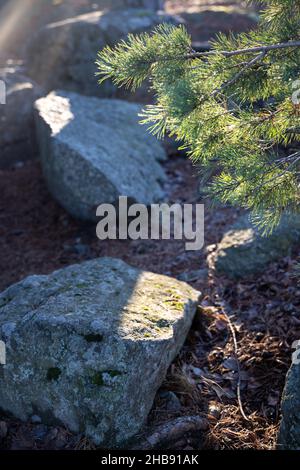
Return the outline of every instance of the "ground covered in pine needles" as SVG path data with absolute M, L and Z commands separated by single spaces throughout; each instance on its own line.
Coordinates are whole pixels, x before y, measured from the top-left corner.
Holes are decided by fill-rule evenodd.
M 294 252 L 293 256 L 267 266 L 264 274 L 237 283 L 216 275 L 206 264 L 206 257 L 213 250 L 227 228 L 240 214 L 239 210 L 223 207 L 211 208 L 206 201 L 205 218 L 205 248 L 199 252 L 185 251 L 183 241 L 98 241 L 95 234 L 95 225 L 86 225 L 72 219 L 51 199 L 44 182 L 39 164 L 33 161 L 9 170 L 0 171 L 0 184 L 2 191 L 0 206 L 0 290 L 30 274 L 47 273 L 64 266 L 100 256 L 118 257 L 137 267 L 185 279 L 202 292 L 202 297 L 192 329 L 179 356 L 170 367 L 165 381 L 156 398 L 147 424 L 150 430 L 181 416 L 202 416 L 208 419 L 210 426 L 208 433 L 184 432 L 176 442 L 164 442 L 164 447 L 175 449 L 271 449 L 275 446 L 280 414 L 280 401 L 286 373 L 291 361 L 291 344 L 300 337 L 300 289 L 294 276 L 294 268 L 300 250 Z M 94 447 L 86 440 L 58 427 L 47 427 L 43 424 L 24 424 L 3 415 L 0 419 L 0 448 L 19 449 L 88 449 Z M 173 202 L 202 202 L 196 170 L 183 155 L 173 155 L 165 165 L 169 176 L 166 200 Z M 237 384 L 241 391 L 241 402 L 237 400 Z M 237 343 L 235 350 L 234 335 Z
M 68 216 L 53 200 L 46 189 L 39 164 L 33 161 L 0 173 L 1 198 L 0 203 L 0 291 L 30 274 L 47 273 L 70 264 L 101 256 L 118 257 L 135 266 L 156 272 L 182 278 L 201 291 L 202 296 L 194 323 L 181 353 L 170 367 L 165 381 L 158 393 L 141 440 L 153 429 L 160 429 L 164 424 L 185 416 L 202 416 L 209 421 L 209 430 L 205 432 L 188 432 L 182 425 L 182 432 L 176 440 L 163 443 L 164 448 L 183 449 L 275 449 L 280 416 L 280 400 L 287 370 L 291 362 L 291 344 L 300 337 L 300 288 L 294 275 L 294 266 L 299 259 L 300 247 L 292 255 L 268 266 L 262 275 L 237 282 L 216 275 L 206 264 L 207 255 L 212 252 L 226 230 L 240 214 L 239 210 L 222 207 L 211 209 L 206 202 L 205 217 L 205 248 L 199 252 L 186 252 L 182 241 L 97 241 L 94 225 L 82 224 Z M 222 0 L 167 0 L 167 11 L 184 16 L 195 43 L 203 44 L 218 31 L 245 31 L 255 26 L 255 10 L 246 11 L 243 2 Z M 24 423 L 0 415 L 0 449 L 92 449 L 91 443 L 81 436 L 74 436 L 64 429 L 57 427 L 48 427 L 41 423 Z M 173 155 L 165 165 L 169 178 L 166 201 L 181 202 L 201 202 L 197 172 L 185 156 Z M 239 402 L 236 394 L 239 387 L 241 398 Z

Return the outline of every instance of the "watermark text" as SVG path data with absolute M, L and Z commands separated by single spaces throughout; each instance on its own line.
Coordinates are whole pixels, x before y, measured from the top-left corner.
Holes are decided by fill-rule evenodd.
M 0 105 L 5 105 L 6 103 L 6 83 L 2 80 L 0 80 Z
M 292 364 L 297 365 L 299 365 L 300 363 L 300 340 L 295 340 L 292 345 L 292 349 L 296 349 L 295 350 L 292 355 Z
M 123 240 L 129 239 L 134 240 L 168 240 L 172 239 L 179 240 L 185 240 L 185 248 L 190 251 L 195 250 L 200 250 L 204 245 L 204 204 L 153 204 L 148 207 L 146 205 L 137 203 L 128 205 L 128 197 L 120 196 L 118 206 L 110 204 L 102 204 L 97 208 L 96 215 L 101 218 L 96 228 L 96 232 L 98 239 Z
M 2 341 L 0 341 L 0 365 L 5 365 L 6 363 L 6 346 L 4 342 Z

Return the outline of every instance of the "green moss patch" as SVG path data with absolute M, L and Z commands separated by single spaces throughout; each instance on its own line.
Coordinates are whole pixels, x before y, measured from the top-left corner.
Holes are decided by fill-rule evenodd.
M 100 386 L 106 386 L 104 376 L 106 374 L 110 376 L 112 378 L 123 375 L 121 374 L 123 373 L 117 370 L 107 370 L 103 371 L 98 371 L 93 374 L 91 378 L 92 383 L 95 385 Z

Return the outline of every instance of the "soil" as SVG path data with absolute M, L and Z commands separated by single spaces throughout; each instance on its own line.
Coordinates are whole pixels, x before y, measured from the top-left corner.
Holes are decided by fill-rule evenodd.
M 41 169 L 37 160 L 0 172 L 0 184 L 2 195 L 0 203 L 0 290 L 30 274 L 47 273 L 67 265 L 100 256 L 118 257 L 132 265 L 156 272 L 177 277 L 199 270 L 189 283 L 202 292 L 202 298 L 193 327 L 182 351 L 170 368 L 166 380 L 158 393 L 147 426 L 152 427 L 178 416 L 201 415 L 208 417 L 211 431 L 205 436 L 190 435 L 171 445 L 177 449 L 201 448 L 226 449 L 270 449 L 274 447 L 280 416 L 280 401 L 286 373 L 291 361 L 291 343 L 300 337 L 300 288 L 294 275 L 294 267 L 299 257 L 299 246 L 293 255 L 267 267 L 263 275 L 237 283 L 216 275 L 206 266 L 206 254 L 213 250 L 227 228 L 234 222 L 241 212 L 229 207 L 213 207 L 205 200 L 205 247 L 200 251 L 186 251 L 182 241 L 98 241 L 94 224 L 85 224 L 72 219 L 50 196 L 43 179 Z M 0 447 L 13 449 L 94 448 L 86 439 L 73 435 L 61 428 L 49 428 L 41 424 L 23 424 L 3 416 L 2 420 L 9 427 Z M 197 170 L 186 157 L 178 154 L 171 157 L 165 165 L 169 177 L 166 189 L 169 202 L 201 202 Z M 249 421 L 243 419 L 236 399 L 237 371 L 232 339 L 224 310 L 233 323 L 238 338 L 238 355 L 241 368 L 241 385 L 243 406 Z M 175 392 L 180 404 L 175 411 L 170 410 L 168 395 L 162 391 Z

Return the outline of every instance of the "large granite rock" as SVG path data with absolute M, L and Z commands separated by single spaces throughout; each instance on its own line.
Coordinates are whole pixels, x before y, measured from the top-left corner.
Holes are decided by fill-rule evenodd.
M 157 11 L 164 8 L 164 0 L 97 0 L 92 2 L 97 5 L 99 8 L 103 8 L 116 9 L 132 7 L 137 8 L 145 8 L 150 10 Z
M 164 8 L 164 0 L 82 0 L 78 3 L 83 11 L 85 9 L 91 10 L 90 9 L 95 7 L 99 9 L 105 9 L 114 10 L 126 8 L 145 8 L 153 11 L 157 11 Z M 64 0 L 64 8 L 71 8 L 76 9 L 76 2 L 73 0 Z
M 103 258 L 64 268 L 49 275 L 31 276 L 10 287 L 0 295 L 0 339 L 6 342 L 6 365 L 0 367 L 0 408 L 22 420 L 28 420 L 33 415 L 39 415 L 45 423 L 52 424 L 61 423 L 75 433 L 83 433 L 99 445 L 110 447 L 120 446 L 141 428 L 152 405 L 155 394 L 164 379 L 168 367 L 181 348 L 188 332 L 195 312 L 199 293 L 186 284 L 169 277 L 138 270 L 117 259 Z
M 288 450 L 300 450 L 300 360 L 298 359 L 297 364 L 292 365 L 287 376 L 286 384 L 283 395 L 282 402 L 282 418 L 278 441 L 278 448 Z M 300 353 L 298 350 L 297 356 L 300 358 Z
M 300 243 L 300 218 L 298 215 L 291 218 L 284 217 L 280 225 L 271 235 L 267 237 L 259 235 L 258 231 L 251 223 L 248 216 L 243 216 L 238 221 L 224 236 L 214 252 L 209 256 L 208 261 L 211 267 L 215 268 L 217 273 L 224 274 L 233 279 L 238 279 L 253 275 L 264 271 L 270 262 L 274 261 L 290 254 L 294 244 Z
M 31 80 L 25 74 L 21 67 L 17 65 L 10 64 L 0 69 L 0 80 L 5 83 L 6 95 L 6 104 L 0 104 L 0 168 L 5 168 L 17 162 L 32 158 L 37 152 L 35 140 L 33 109 L 34 102 L 41 94 L 40 88 Z
M 158 23 L 171 20 L 168 16 L 156 13 L 150 10 L 136 9 L 126 9 L 106 12 L 102 10 L 78 16 L 48 25 L 40 30 L 33 38 L 28 47 L 26 55 L 30 75 L 48 91 L 60 88 L 98 97 L 129 96 L 130 92 L 118 89 L 109 81 L 99 86 L 98 82 L 96 60 L 98 52 L 106 45 L 113 45 L 126 38 L 129 33 L 137 33 L 152 30 Z M 144 95 L 136 94 L 144 102 Z
M 36 102 L 37 133 L 43 170 L 50 190 L 53 195 L 67 211 L 77 218 L 88 220 L 95 220 L 96 208 L 101 203 L 116 203 L 120 195 L 127 196 L 131 199 L 147 205 L 162 198 L 163 194 L 160 183 L 165 179 L 165 174 L 159 162 L 166 157 L 163 147 L 153 136 L 149 135 L 146 129 L 138 123 L 140 106 L 123 101 L 81 96 L 70 92 L 55 92 Z

